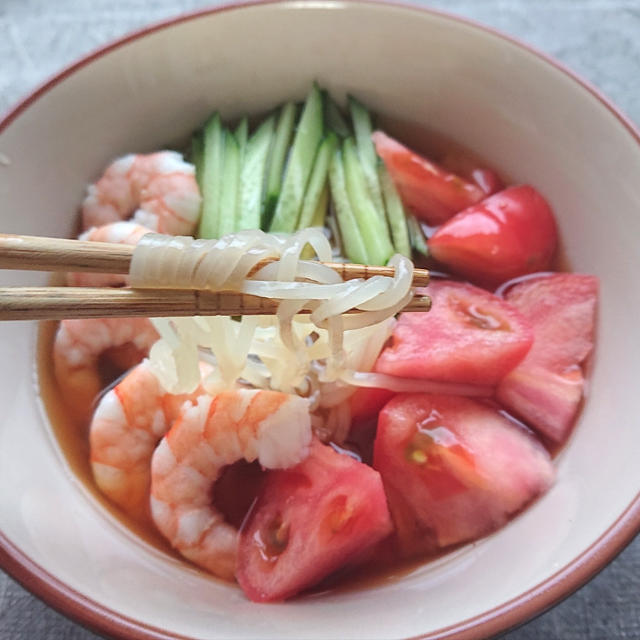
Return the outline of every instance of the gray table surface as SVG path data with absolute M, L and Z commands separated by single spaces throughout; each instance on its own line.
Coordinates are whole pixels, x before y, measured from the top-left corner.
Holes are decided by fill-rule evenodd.
M 467 16 L 517 36 L 559 59 L 600 88 L 636 122 L 640 124 L 640 0 L 433 0 L 424 4 Z M 0 0 L 0 112 L 6 110 L 45 78 L 86 52 L 141 25 L 214 3 L 209 0 Z M 638 538 L 618 558 L 590 583 L 557 607 L 506 636 L 510 640 L 557 639 L 566 640 L 605 640 L 640 639 L 640 538 Z M 71 640 L 89 640 L 97 636 L 56 613 L 31 595 L 5 574 L 0 573 L 0 639 Z

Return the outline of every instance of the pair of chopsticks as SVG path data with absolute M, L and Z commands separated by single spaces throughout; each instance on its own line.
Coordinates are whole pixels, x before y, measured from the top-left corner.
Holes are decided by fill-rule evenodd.
M 279 301 L 235 292 L 216 292 L 193 290 L 144 289 L 101 287 L 0 287 L 0 320 L 16 320 L 121 317 L 148 317 L 208 315 L 274 315 Z M 134 247 L 130 245 L 4 234 L 0 234 L 0 269 L 128 274 Z M 378 275 L 394 276 L 394 268 L 342 263 L 323 263 L 335 270 L 345 279 L 368 278 Z M 428 311 L 431 303 L 428 296 L 415 295 L 404 311 Z M 422 269 L 414 269 L 413 287 L 425 287 L 429 281 L 429 271 Z M 265 265 L 259 263 L 254 271 Z M 356 309 L 346 313 L 359 313 Z

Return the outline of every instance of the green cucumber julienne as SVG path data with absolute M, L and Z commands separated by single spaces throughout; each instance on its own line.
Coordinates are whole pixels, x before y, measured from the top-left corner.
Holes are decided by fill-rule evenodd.
M 263 215 L 261 223 L 263 229 L 268 229 L 273 212 L 277 204 L 282 183 L 284 166 L 294 129 L 297 107 L 294 102 L 289 102 L 281 107 L 268 161 L 267 178 Z
M 241 186 L 241 172 L 244 164 L 249 132 L 249 126 L 248 119 L 245 115 L 241 120 L 237 126 L 234 135 L 236 141 L 238 145 L 239 154 L 238 163 L 238 171 L 239 173 L 237 183 L 236 206 L 234 221 L 234 227 L 233 231 L 238 231 L 239 219 L 242 211 L 241 208 Z
M 378 166 L 378 175 L 386 210 L 387 220 L 391 234 L 392 242 L 396 252 L 411 258 L 411 247 L 407 225 L 407 220 L 405 211 L 400 196 L 386 167 L 383 161 L 379 159 Z
M 239 210 L 235 230 L 252 229 L 261 229 L 261 224 L 263 189 L 266 174 L 268 154 L 271 146 L 274 132 L 275 117 L 273 115 L 264 120 L 247 141 L 241 169 L 240 182 Z
M 227 130 L 224 134 L 224 160 L 222 173 L 223 179 L 222 191 L 220 201 L 220 214 L 218 228 L 218 237 L 234 232 L 236 229 L 236 222 L 238 210 L 238 199 L 240 175 L 240 167 L 241 159 L 240 148 L 236 139 L 232 132 Z
M 303 229 L 312 226 L 313 219 L 327 181 L 329 166 L 334 154 L 338 141 L 337 136 L 333 133 L 329 133 L 319 146 L 314 161 L 312 170 L 302 204 L 300 216 L 297 225 L 297 229 Z
M 234 134 L 242 155 L 246 146 L 248 137 L 248 120 L 246 116 L 242 118 L 242 119 L 236 128 Z
M 317 203 L 310 225 L 312 227 L 324 227 L 329 203 L 329 196 L 330 194 L 328 181 L 324 186 Z
M 385 219 L 385 209 L 377 172 L 378 158 L 372 138 L 373 131 L 370 114 L 364 106 L 350 95 L 349 106 L 354 128 L 357 148 L 366 182 L 374 205 L 381 219 Z
M 411 246 L 414 250 L 423 255 L 428 257 L 429 251 L 425 236 L 420 223 L 413 214 L 407 214 L 407 224 Z
M 353 262 L 363 264 L 370 264 L 367 248 L 359 229 L 349 196 L 347 192 L 345 172 L 342 151 L 338 148 L 334 154 L 329 169 L 329 175 L 331 192 L 336 212 L 336 216 L 345 257 Z
M 191 145 L 190 158 L 195 170 L 195 175 L 196 181 L 201 192 L 202 192 L 202 175 L 204 155 L 204 143 L 202 131 L 198 131 L 192 136 Z
M 220 201 L 222 193 L 223 179 L 222 171 L 224 158 L 224 135 L 219 114 L 215 113 L 210 118 L 205 125 L 203 133 L 203 164 L 201 174 L 202 211 L 198 233 L 200 238 L 219 238 Z
M 362 236 L 366 244 L 370 260 L 369 264 L 378 265 L 385 265 L 394 251 L 390 238 L 386 220 L 381 219 L 368 190 L 363 168 L 359 158 L 353 138 L 347 138 L 343 144 L 343 153 L 346 188 L 355 217 Z
M 325 120 L 327 129 L 332 131 L 342 138 L 345 138 L 354 135 L 348 123 L 337 104 L 326 90 L 323 94 L 325 105 Z
M 323 111 L 323 101 L 320 89 L 314 84 L 306 100 L 295 134 L 283 180 L 280 194 L 269 230 L 275 232 L 292 232 L 296 229 L 307 185 L 313 166 L 314 161 L 323 133 L 324 124 Z

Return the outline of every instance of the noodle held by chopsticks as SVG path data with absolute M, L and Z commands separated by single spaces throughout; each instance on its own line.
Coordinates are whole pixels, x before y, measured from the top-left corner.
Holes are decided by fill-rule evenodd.
M 349 398 L 358 386 L 373 386 L 366 378 L 394 326 L 394 317 L 412 297 L 413 264 L 405 257 L 396 254 L 388 263 L 395 268 L 393 277 L 383 276 L 345 281 L 334 269 L 320 263 L 331 261 L 331 246 L 321 229 L 306 229 L 292 235 L 268 234 L 261 231 L 243 231 L 214 240 L 195 240 L 191 238 L 148 234 L 136 246 L 131 263 L 130 278 L 133 288 L 192 288 L 241 292 L 280 301 L 276 316 L 183 318 L 153 320 L 162 338 L 150 352 L 151 365 L 165 388 L 172 393 L 191 392 L 200 380 L 199 361 L 204 358 L 216 365 L 204 381 L 204 388 L 213 392 L 243 384 L 311 397 L 315 432 L 324 439 L 341 442 L 350 425 Z M 317 260 L 301 260 L 300 256 L 306 245 L 313 247 Z M 428 381 L 407 381 L 412 391 L 419 385 L 428 390 Z M 360 309 L 360 313 L 347 316 L 341 314 L 352 308 Z M 302 308 L 311 309 L 311 315 L 298 315 Z M 394 386 L 403 387 L 401 378 Z M 256 270 L 266 259 L 271 261 Z

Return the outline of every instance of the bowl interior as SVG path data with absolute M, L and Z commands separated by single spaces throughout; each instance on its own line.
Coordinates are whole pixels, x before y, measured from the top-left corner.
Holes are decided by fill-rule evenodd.
M 96 178 L 110 159 L 127 152 L 148 151 L 182 141 L 216 107 L 226 118 L 263 111 L 290 97 L 303 97 L 314 78 L 340 98 L 351 91 L 374 110 L 392 118 L 422 124 L 467 146 L 515 181 L 531 182 L 548 197 L 557 214 L 568 261 L 574 270 L 599 275 L 602 289 L 597 352 L 587 401 L 574 436 L 557 459 L 558 479 L 552 491 L 498 533 L 396 579 L 387 579 L 363 589 L 316 594 L 284 605 L 257 605 L 247 602 L 240 590 L 212 579 L 142 543 L 103 509 L 74 477 L 51 432 L 40 402 L 34 372 L 36 330 L 32 323 L 4 324 L 0 353 L 0 531 L 25 555 L 78 593 L 124 617 L 169 633 L 194 638 L 404 638 L 436 632 L 492 611 L 543 583 L 594 544 L 637 496 L 640 485 L 640 431 L 634 426 L 640 358 L 635 319 L 640 316 L 640 296 L 634 281 L 640 262 L 635 244 L 640 234 L 640 145 L 620 120 L 594 95 L 557 67 L 506 39 L 450 17 L 393 5 L 325 1 L 274 3 L 230 9 L 189 19 L 124 43 L 71 72 L 21 111 L 0 133 L 0 150 L 11 162 L 0 168 L 3 232 L 59 236 L 71 235 L 86 183 Z M 4 273 L 4 284 L 44 284 L 44 277 Z

